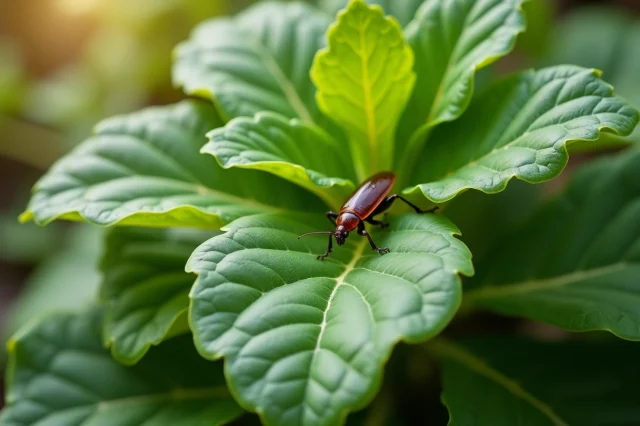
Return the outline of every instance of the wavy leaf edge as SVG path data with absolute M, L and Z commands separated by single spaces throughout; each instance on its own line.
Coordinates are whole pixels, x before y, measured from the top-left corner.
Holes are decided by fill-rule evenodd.
M 441 198 L 430 196 L 422 187 L 426 184 L 419 184 L 407 187 L 401 191 L 404 194 L 412 196 L 420 195 L 435 203 L 443 203 L 451 200 L 467 190 L 475 190 L 489 195 L 499 193 L 505 190 L 509 183 L 513 178 L 532 184 L 536 184 L 546 182 L 556 178 L 561 172 L 557 175 L 544 179 L 530 179 L 512 174 L 499 185 L 491 189 L 478 188 L 468 185 L 457 189 L 451 195 Z M 601 125 L 596 128 L 596 136 L 589 138 L 585 137 L 564 139 L 559 151 L 564 157 L 563 171 L 569 160 L 569 146 L 577 142 L 595 142 L 604 134 L 611 134 L 619 136 L 626 136 L 630 134 L 637 125 L 640 120 L 640 113 L 628 103 L 626 104 L 635 111 L 634 118 L 635 123 L 629 131 L 619 131 L 608 125 Z M 603 74 L 602 70 L 591 68 L 587 68 L 595 77 L 600 78 Z M 530 73 L 550 68 L 544 68 L 539 70 L 530 69 L 518 72 L 511 75 Z M 609 88 L 611 97 L 616 96 L 612 85 L 602 80 L 601 81 Z M 489 153 L 484 155 L 484 157 L 499 151 L 502 147 L 495 149 Z
M 384 376 L 384 368 L 397 345 L 401 343 L 417 344 L 427 342 L 440 334 L 455 316 L 462 305 L 463 294 L 462 277 L 471 277 L 475 273 L 472 261 L 472 254 L 460 239 L 456 238 L 466 249 L 469 255 L 467 269 L 459 269 L 451 270 L 458 289 L 455 306 L 439 328 L 425 334 L 419 338 L 414 339 L 404 336 L 397 337 L 380 356 L 380 363 L 372 384 L 368 391 L 357 404 L 345 407 L 340 413 L 337 424 L 345 424 L 348 415 L 369 405 L 380 389 Z M 236 402 L 245 410 L 257 414 L 264 425 L 272 425 L 266 419 L 263 405 L 255 405 L 243 398 L 238 390 L 229 370 L 230 361 L 225 354 L 220 351 L 211 353 L 194 332 L 194 344 L 199 354 L 204 358 L 211 361 L 224 360 L 224 373 L 228 389 Z M 191 330 L 195 330 L 193 313 L 195 300 L 193 296 L 193 291 L 203 274 L 196 271 L 193 265 L 193 257 L 200 247 L 194 251 L 184 270 L 195 275 L 195 282 L 190 294 L 189 313 L 189 326 Z M 229 232 L 233 231 L 237 223 L 256 216 L 267 216 L 271 213 L 260 213 L 236 219 L 220 228 L 221 233 L 211 239 L 223 237 Z M 352 270 L 355 263 L 362 254 L 362 248 L 367 247 L 367 240 L 362 240 L 354 251 L 357 252 L 349 262 L 344 264 L 346 268 L 341 277 L 346 276 L 346 270 Z M 453 231 L 448 234 L 454 238 L 462 235 L 458 227 L 445 217 L 446 221 L 452 226 Z M 206 244 L 212 239 L 205 241 L 202 245 Z M 329 309 L 325 308 L 325 316 Z

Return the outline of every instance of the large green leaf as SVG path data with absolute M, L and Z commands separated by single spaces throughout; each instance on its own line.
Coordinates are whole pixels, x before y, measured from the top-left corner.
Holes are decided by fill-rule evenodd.
M 188 295 L 194 280 L 193 276 L 185 272 L 185 264 L 195 248 L 215 234 L 198 230 L 180 229 L 157 229 L 122 227 L 111 230 L 107 237 L 106 252 L 101 265 L 104 276 L 101 291 L 102 299 L 107 302 L 104 338 L 114 357 L 121 362 L 131 364 L 139 361 L 152 345 L 157 345 L 172 335 L 189 331 L 186 318 L 189 301 Z
M 468 188 L 490 193 L 496 193 L 504 190 L 509 180 L 514 177 L 531 183 L 538 183 L 555 177 L 563 170 L 568 160 L 566 144 L 580 140 L 595 141 L 603 130 L 627 136 L 638 123 L 638 111 L 613 94 L 612 88 L 600 79 L 598 71 L 572 66 L 559 66 L 536 71 L 528 71 L 508 77 L 490 87 L 473 101 L 467 113 L 457 121 L 440 125 L 432 132 L 414 181 L 426 183 L 406 189 L 407 193 L 421 193 L 434 202 L 445 202 Z
M 545 206 L 530 220 L 514 231 L 504 240 L 479 271 L 477 288 L 467 294 L 469 302 L 509 315 L 521 315 L 575 331 L 608 330 L 625 339 L 640 340 L 640 312 L 637 301 L 640 296 L 640 198 L 640 149 L 634 149 L 614 158 L 606 158 L 588 166 L 577 175 L 566 192 Z
M 354 179 L 349 157 L 343 153 L 340 145 L 328 134 L 318 127 L 304 123 L 297 119 L 289 119 L 274 113 L 264 112 L 256 114 L 253 119 L 242 117 L 234 119 L 225 126 L 214 130 L 208 135 L 210 142 L 204 146 L 201 152 L 214 155 L 224 168 L 236 167 L 263 170 L 275 174 L 310 190 L 326 201 L 330 205 L 343 201 L 354 189 L 353 182 L 339 176 L 345 176 Z
M 187 93 L 212 99 L 220 108 L 222 116 L 226 119 L 242 116 L 251 116 L 260 111 L 273 111 L 290 118 L 296 117 L 309 122 L 315 121 L 322 124 L 325 120 L 315 105 L 315 89 L 309 78 L 309 71 L 315 53 L 324 43 L 323 38 L 330 21 L 328 16 L 312 7 L 301 3 L 287 4 L 275 2 L 269 2 L 256 5 L 232 19 L 225 18 L 210 20 L 197 27 L 190 40 L 177 47 L 173 74 L 174 82 L 182 87 Z
M 7 406 L 0 416 L 0 426 L 62 425 L 67 426 L 112 425 L 125 426 L 156 426 L 181 424 L 185 426 L 222 425 L 241 415 L 242 411 L 233 400 L 226 388 L 221 368 L 200 358 L 195 351 L 189 336 L 174 339 L 153 350 L 137 367 L 129 368 L 117 363 L 102 346 L 101 337 L 102 315 L 94 313 L 80 316 L 60 315 L 48 319 L 14 337 L 9 344 L 11 354 L 8 376 Z
M 255 171 L 222 170 L 214 159 L 200 154 L 199 150 L 206 142 L 205 133 L 221 124 L 213 108 L 205 103 L 194 101 L 185 101 L 171 106 L 149 108 L 140 112 L 107 120 L 98 125 L 96 135 L 83 143 L 52 167 L 38 183 L 28 209 L 21 217 L 22 221 L 34 220 L 39 224 L 46 224 L 56 219 L 82 220 L 99 225 L 186 226 L 214 228 L 244 215 L 276 210 L 280 207 L 304 208 L 315 203 L 302 190 L 280 179 Z
M 592 67 L 603 70 L 608 81 L 612 83 L 620 95 L 626 98 L 636 107 L 640 107 L 640 86 L 637 79 L 640 74 L 640 55 L 627 53 L 636 51 L 640 41 L 640 18 L 617 8 L 589 7 L 580 9 L 567 16 L 558 26 L 553 35 L 554 43 L 551 44 L 551 51 L 544 62 L 551 63 L 570 63 L 587 67 Z M 640 142 L 640 127 L 632 135 L 633 142 Z
M 400 25 L 404 26 L 410 22 L 413 19 L 416 12 L 424 0 L 365 0 L 369 4 L 376 4 L 381 6 L 385 13 L 392 16 L 397 19 Z M 321 7 L 333 16 L 337 14 L 339 10 L 347 7 L 348 0 L 320 0 Z
M 474 75 L 477 70 L 486 66 L 508 53 L 514 46 L 516 37 L 525 27 L 521 6 L 523 0 L 427 0 L 405 32 L 415 55 L 414 69 L 417 76 L 415 88 L 398 127 L 398 149 L 404 154 L 400 159 L 400 169 L 412 170 L 418 159 L 416 155 L 425 143 L 429 129 L 440 123 L 454 120 L 460 117 L 469 104 L 474 90 Z
M 363 180 L 378 171 L 390 169 L 393 163 L 394 131 L 400 115 L 410 95 L 415 79 L 413 71 L 413 54 L 405 41 L 400 27 L 393 18 L 384 16 L 382 9 L 378 6 L 367 6 L 362 0 L 352 0 L 345 11 L 340 12 L 336 23 L 331 26 L 328 32 L 328 47 L 317 53 L 311 72 L 312 79 L 318 88 L 317 99 L 320 109 L 343 127 L 348 136 L 352 155 L 359 180 Z
M 198 348 L 203 356 L 210 358 L 226 357 L 226 375 L 234 394 L 246 408 L 258 412 L 267 425 L 325 425 L 341 423 L 348 411 L 361 407 L 371 400 L 380 383 L 382 367 L 395 343 L 401 340 L 412 342 L 424 341 L 444 328 L 459 306 L 461 292 L 459 273 L 473 274 L 469 250 L 452 235 L 458 231 L 444 216 L 408 214 L 395 219 L 389 230 L 374 233 L 373 237 L 381 246 L 390 248 L 391 252 L 383 256 L 371 251 L 366 239 L 354 233 L 344 247 L 336 247 L 328 260 L 318 261 L 315 255 L 326 248 L 326 238 L 296 239 L 300 233 L 329 227 L 325 218 L 307 215 L 286 216 L 266 214 L 237 220 L 226 227 L 227 233 L 209 240 L 195 251 L 187 268 L 199 275 L 192 291 L 190 321 Z
M 640 371 L 637 366 L 640 349 L 637 345 L 619 341 L 599 342 L 546 343 L 506 338 L 483 338 L 461 344 L 440 340 L 434 341 L 431 347 L 441 358 L 443 371 L 443 401 L 450 411 L 450 426 L 495 425 L 550 426 L 631 426 L 640 424 L 640 410 L 637 405 L 640 392 Z

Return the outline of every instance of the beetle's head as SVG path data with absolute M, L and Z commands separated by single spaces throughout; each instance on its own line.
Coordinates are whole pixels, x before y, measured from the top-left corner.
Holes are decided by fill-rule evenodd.
M 349 233 L 344 226 L 340 225 L 338 225 L 334 234 L 334 236 L 338 245 L 340 246 L 344 245 L 345 241 L 349 234 Z

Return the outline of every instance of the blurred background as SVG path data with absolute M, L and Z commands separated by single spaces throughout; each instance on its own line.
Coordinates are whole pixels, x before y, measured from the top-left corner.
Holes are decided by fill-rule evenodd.
M 209 17 L 233 13 L 252 2 L 245 0 L 0 0 L 0 345 L 19 327 L 36 316 L 52 310 L 79 309 L 94 299 L 100 276 L 96 268 L 101 249 L 101 230 L 78 224 L 55 223 L 45 228 L 18 224 L 17 217 L 27 203 L 31 186 L 53 162 L 89 134 L 93 125 L 101 119 L 111 115 L 130 112 L 147 105 L 171 103 L 182 96 L 170 86 L 171 52 L 176 43 L 186 38 L 195 24 Z M 479 85 L 496 75 L 525 67 L 538 67 L 550 64 L 571 63 L 604 69 L 604 78 L 615 86 L 618 93 L 640 107 L 640 0 L 530 0 L 526 7 L 529 29 L 520 38 L 515 52 L 479 75 Z M 496 210 L 499 205 L 478 194 L 470 194 L 461 200 L 510 222 L 529 211 L 532 202 L 561 187 L 563 180 L 559 179 L 534 190 L 536 196 L 508 212 Z M 463 216 L 455 218 L 473 249 L 474 237 L 472 223 Z M 572 165 L 588 160 L 590 153 L 572 157 Z M 4 351 L 0 351 L 0 369 L 4 360 Z M 640 140 L 638 130 L 632 138 Z M 0 384 L 0 409 L 3 398 Z

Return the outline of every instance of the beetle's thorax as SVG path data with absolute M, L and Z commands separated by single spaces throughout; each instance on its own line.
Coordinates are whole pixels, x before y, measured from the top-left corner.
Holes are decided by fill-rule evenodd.
M 354 230 L 358 225 L 360 221 L 359 217 L 353 213 L 349 212 L 342 212 L 338 217 L 336 221 L 336 231 L 344 231 L 348 232 Z
M 350 212 L 342 212 L 338 217 L 336 221 L 336 229 L 334 233 L 334 236 L 338 245 L 343 245 L 345 241 L 349 234 L 349 231 L 351 231 L 357 227 L 360 221 L 360 219 L 354 214 Z

